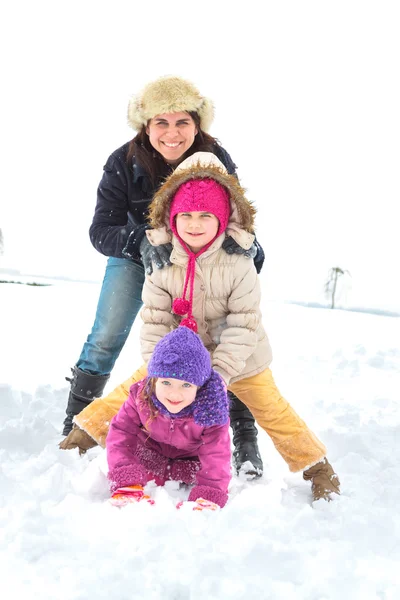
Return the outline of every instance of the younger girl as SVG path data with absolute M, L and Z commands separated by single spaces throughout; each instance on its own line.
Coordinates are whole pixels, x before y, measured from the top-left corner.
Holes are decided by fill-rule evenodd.
M 128 398 L 111 422 L 106 444 L 112 495 L 111 502 L 119 507 L 142 499 L 154 503 L 144 492 L 143 486 L 152 479 L 161 486 L 168 480 L 180 481 L 186 484 L 194 484 L 188 499 L 196 502 L 194 510 L 213 509 L 224 506 L 227 500 L 227 489 L 230 478 L 230 464 L 229 409 L 226 387 L 221 377 L 211 367 L 210 356 L 197 334 L 185 327 L 179 327 L 158 341 L 149 363 L 147 377 L 132 386 Z

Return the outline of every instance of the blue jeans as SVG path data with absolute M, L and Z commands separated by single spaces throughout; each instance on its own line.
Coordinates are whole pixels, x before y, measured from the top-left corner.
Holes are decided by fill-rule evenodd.
M 128 259 L 110 257 L 108 261 L 98 303 L 95 320 L 92 330 L 85 343 L 76 366 L 80 369 L 94 375 L 107 375 L 111 372 L 118 357 L 127 339 L 134 321 L 142 305 L 141 295 L 144 282 L 144 268 Z

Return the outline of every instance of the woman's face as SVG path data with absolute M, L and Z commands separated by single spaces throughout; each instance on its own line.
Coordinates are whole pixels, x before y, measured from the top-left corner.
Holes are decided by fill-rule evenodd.
M 186 151 L 191 147 L 198 131 L 193 119 L 187 112 L 179 112 L 177 113 L 168 113 L 157 115 L 149 121 L 146 131 L 151 144 L 163 157 L 168 164 L 177 164 Z

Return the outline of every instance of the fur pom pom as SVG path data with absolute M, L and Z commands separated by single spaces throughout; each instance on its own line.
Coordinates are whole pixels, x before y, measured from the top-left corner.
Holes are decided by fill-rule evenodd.
M 186 327 L 196 333 L 198 332 L 198 328 L 196 320 L 195 321 L 194 317 L 188 317 L 190 318 L 186 318 L 181 321 L 180 326 L 182 326 Z
M 178 315 L 182 316 L 187 314 L 189 310 L 190 306 L 189 301 L 183 298 L 175 298 L 173 301 L 172 308 L 173 312 Z

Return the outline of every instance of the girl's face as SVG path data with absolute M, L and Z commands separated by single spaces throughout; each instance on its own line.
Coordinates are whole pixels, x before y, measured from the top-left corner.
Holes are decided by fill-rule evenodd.
M 177 113 L 167 113 L 158 115 L 150 120 L 146 129 L 151 145 L 162 155 L 166 162 L 172 165 L 179 162 L 179 160 L 192 145 L 198 131 L 193 119 L 187 112 L 179 112 Z
M 208 212 L 204 212 L 192 211 L 194 212 L 179 213 L 176 217 L 176 228 L 179 235 L 188 247 L 195 253 L 199 251 L 215 237 L 219 228 L 219 221 L 214 214 Z
M 158 378 L 155 387 L 155 393 L 157 398 L 165 407 L 168 411 L 174 414 L 178 413 L 183 409 L 193 403 L 195 399 L 198 387 L 190 383 L 180 380 L 172 378 Z

